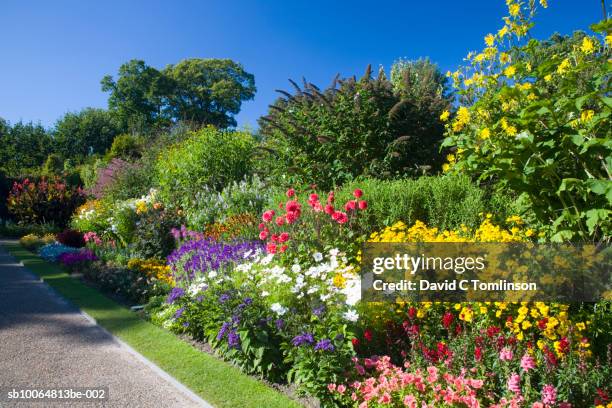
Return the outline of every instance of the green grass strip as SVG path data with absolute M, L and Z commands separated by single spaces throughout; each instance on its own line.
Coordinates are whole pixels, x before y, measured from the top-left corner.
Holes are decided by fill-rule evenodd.
M 70 301 L 95 319 L 98 324 L 126 343 L 211 404 L 217 407 L 289 408 L 301 406 L 299 404 L 261 382 L 248 376 L 229 364 L 198 350 L 169 332 L 142 319 L 127 309 L 111 300 L 93 288 L 89 287 L 65 273 L 59 265 L 47 262 L 24 248 L 18 244 L 2 244 L 12 255 L 22 261 L 24 265 Z

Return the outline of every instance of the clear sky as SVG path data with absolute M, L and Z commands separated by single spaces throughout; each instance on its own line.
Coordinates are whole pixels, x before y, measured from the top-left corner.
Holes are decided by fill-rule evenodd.
M 100 90 L 100 79 L 107 74 L 115 74 L 122 63 L 135 58 L 159 68 L 186 58 L 230 58 L 242 63 L 247 71 L 255 75 L 257 93 L 254 100 L 246 102 L 237 118 L 239 125 L 256 125 L 256 119 L 267 111 L 267 107 L 276 97 L 274 89 L 289 89 L 288 78 L 299 79 L 303 76 L 315 84 L 326 87 L 336 73 L 347 76 L 362 73 L 368 63 L 387 68 L 399 57 L 411 59 L 428 56 L 445 70 L 457 68 L 468 51 L 481 48 L 484 35 L 499 28 L 506 8 L 503 0 L 418 1 L 406 0 L 366 1 L 302 0 L 238 0 L 162 1 L 152 0 L 50 1 L 0 0 L 0 116 L 13 123 L 20 120 L 38 122 L 51 127 L 62 114 L 89 106 L 106 107 L 107 95 Z M 534 36 L 543 39 L 554 32 L 569 33 L 576 29 L 584 29 L 602 18 L 601 0 L 549 0 L 549 8 L 538 15 Z

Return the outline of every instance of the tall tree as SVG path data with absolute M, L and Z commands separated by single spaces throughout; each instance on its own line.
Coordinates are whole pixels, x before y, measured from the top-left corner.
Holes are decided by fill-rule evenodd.
M 161 71 L 147 65 L 142 60 L 133 60 L 121 66 L 116 80 L 111 76 L 105 76 L 102 81 L 102 90 L 109 93 L 109 110 L 116 112 L 126 126 L 138 130 L 142 127 L 163 126 L 179 121 L 190 122 L 198 126 L 213 125 L 222 128 L 237 125 L 233 116 L 239 112 L 242 102 L 253 98 L 255 93 L 254 76 L 246 72 L 240 64 L 228 59 L 186 59 L 175 65 L 170 65 Z
M 0 119 L 0 167 L 3 167 L 9 175 L 16 176 L 27 173 L 33 169 L 41 166 L 44 162 L 52 149 L 52 139 L 49 133 L 42 125 L 38 124 L 19 122 L 12 126 Z
M 169 95 L 168 108 L 170 115 L 173 119 L 191 122 L 202 125 L 209 124 L 222 128 L 237 125 L 233 116 L 239 112 L 243 101 L 253 99 L 256 91 L 254 76 L 246 72 L 240 64 L 228 59 L 186 59 L 175 65 L 170 65 L 163 70 L 163 74 L 172 80 L 173 86 L 173 92 Z

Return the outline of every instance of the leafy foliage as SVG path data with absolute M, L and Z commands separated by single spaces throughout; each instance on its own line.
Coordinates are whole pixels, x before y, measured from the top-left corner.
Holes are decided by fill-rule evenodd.
M 450 103 L 445 91 L 445 78 L 438 73 L 434 65 L 420 62 L 395 66 L 394 83 L 388 80 L 381 68 L 377 77 L 373 78 L 369 66 L 362 78 L 335 79 L 329 87 L 322 91 L 316 85 L 304 81 L 303 88 L 291 81 L 295 89 L 294 95 L 284 91 L 279 91 L 283 96 L 270 107 L 269 115 L 260 119 L 261 130 L 266 146 L 276 151 L 283 166 L 276 171 L 293 173 L 296 180 L 314 182 L 325 189 L 361 175 L 388 177 L 422 173 L 436 168 L 440 164 L 439 145 L 442 139 L 443 127 L 438 117 Z
M 596 37 L 580 35 L 564 43 L 552 40 L 544 46 L 533 39 L 524 45 L 504 51 L 505 36 L 514 36 L 520 41 L 528 32 L 533 8 L 518 9 L 498 34 L 487 37 L 488 46 L 482 53 L 471 56 L 471 65 L 453 74 L 454 82 L 468 106 L 461 106 L 455 119 L 448 126 L 448 137 L 444 145 L 457 147 L 457 154 L 449 157 L 449 167 L 481 178 L 499 180 L 501 185 L 523 196 L 524 210 L 532 209 L 538 222 L 547 228 L 553 241 L 609 239 L 611 234 L 612 196 L 612 139 L 610 85 L 610 43 L 604 44 Z M 608 20 L 596 29 L 609 32 L 612 23 Z

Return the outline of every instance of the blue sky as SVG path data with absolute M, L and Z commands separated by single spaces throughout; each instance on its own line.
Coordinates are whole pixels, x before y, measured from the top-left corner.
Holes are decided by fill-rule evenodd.
M 2 0 L 0 13 L 0 116 L 12 123 L 21 120 L 38 122 L 51 127 L 62 114 L 89 106 L 106 107 L 107 95 L 100 90 L 100 79 L 107 74 L 115 74 L 122 63 L 137 57 L 158 68 L 188 58 L 230 58 L 242 63 L 247 71 L 254 74 L 258 91 L 254 100 L 246 102 L 237 118 L 239 126 L 254 125 L 276 96 L 275 89 L 289 89 L 288 78 L 299 79 L 303 76 L 318 85 L 326 86 L 337 72 L 347 76 L 362 73 L 368 63 L 387 68 L 399 57 L 411 59 L 428 56 L 445 71 L 456 68 L 468 51 L 481 48 L 484 34 L 500 28 L 505 9 L 504 0 L 423 1 L 389 0 L 383 2 L 298 0 L 158 1 L 154 0 L 52 1 Z M 554 32 L 569 33 L 576 29 L 587 29 L 590 24 L 601 19 L 601 0 L 549 0 L 550 7 L 539 14 L 533 34 L 537 38 L 545 38 Z

